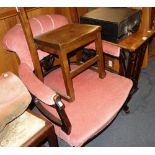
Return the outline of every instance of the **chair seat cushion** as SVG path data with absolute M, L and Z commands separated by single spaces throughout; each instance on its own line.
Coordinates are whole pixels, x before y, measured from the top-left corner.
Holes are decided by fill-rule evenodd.
M 120 55 L 120 47 L 113 45 L 107 42 L 102 40 L 102 45 L 104 53 L 106 53 L 112 56 L 119 57 Z M 95 49 L 93 50 L 97 49 L 95 47 L 95 43 L 94 42 L 90 44 L 85 48 Z
M 59 137 L 63 139 L 68 143 L 73 146 L 80 146 L 84 144 L 88 140 L 105 128 L 113 119 L 119 111 L 126 99 L 132 86 L 132 81 L 116 74 L 111 73 L 107 71 L 105 79 L 100 79 L 97 73 L 89 69 L 88 69 L 77 76 L 73 79 L 73 83 L 75 92 L 75 101 L 69 103 L 63 99 L 65 106 L 65 110 L 72 125 L 72 129 L 69 135 L 65 134 L 58 126 L 55 126 L 56 133 Z M 65 89 L 64 84 L 62 77 L 61 70 L 57 69 L 52 72 L 46 76 L 44 80 L 45 84 L 54 89 L 65 93 Z M 46 109 L 53 113 L 53 109 L 48 106 L 44 104 L 43 105 Z

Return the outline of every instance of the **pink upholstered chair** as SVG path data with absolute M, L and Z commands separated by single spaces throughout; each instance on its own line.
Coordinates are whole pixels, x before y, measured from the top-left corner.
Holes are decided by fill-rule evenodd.
M 35 101 L 36 105 L 44 115 L 48 117 L 55 125 L 55 131 L 58 137 L 62 139 L 72 146 L 81 146 L 96 135 L 106 127 L 116 116 L 124 104 L 128 96 L 132 86 L 132 81 L 124 77 L 106 71 L 106 77 L 103 79 L 98 78 L 97 73 L 89 69 L 81 73 L 76 77 L 73 80 L 74 89 L 75 93 L 75 101 L 69 103 L 65 100 L 61 99 L 56 92 L 57 91 L 65 93 L 65 89 L 61 72 L 60 68 L 53 71 L 46 75 L 43 82 L 39 80 L 33 72 L 34 68 L 31 59 L 29 50 L 20 23 L 8 31 L 4 37 L 3 43 L 5 48 L 11 51 L 16 52 L 20 59 L 19 71 L 19 75 L 22 80 L 25 84 L 29 90 L 35 97 Z M 40 16 L 30 20 L 31 30 L 32 28 L 33 35 L 37 35 L 67 23 L 67 21 L 64 16 L 58 15 L 46 15 L 44 16 Z M 41 59 L 48 54 L 38 50 L 39 58 Z M 77 67 L 73 65 L 72 68 Z

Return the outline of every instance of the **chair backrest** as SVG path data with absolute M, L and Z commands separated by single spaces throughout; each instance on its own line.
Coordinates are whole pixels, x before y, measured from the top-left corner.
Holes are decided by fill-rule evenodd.
M 19 57 L 21 62 L 24 63 L 25 63 L 31 67 L 31 69 L 34 69 L 28 46 L 21 24 L 17 24 L 9 30 L 5 35 L 3 41 L 3 45 L 5 49 L 16 52 Z M 66 17 L 62 15 L 54 14 L 50 15 L 44 15 L 33 18 L 32 18 L 29 20 L 33 35 L 34 36 L 36 36 L 46 32 L 67 24 L 68 24 L 68 21 Z M 40 50 L 38 50 L 39 58 L 40 59 L 48 55 L 48 54 Z
M 35 46 L 33 43 L 33 36 L 35 36 L 46 32 L 62 26 L 68 24 L 68 19 L 64 16 L 55 14 L 51 15 L 45 15 L 30 19 L 28 23 L 26 12 L 25 14 L 24 8 L 21 8 L 20 12 L 18 12 L 18 15 L 20 19 L 21 24 L 18 24 L 8 31 L 4 37 L 3 41 L 4 47 L 5 48 L 11 51 L 15 51 L 19 57 L 21 62 L 20 66 L 19 66 L 18 70 L 19 75 L 28 88 L 29 90 L 30 88 L 31 93 L 41 101 L 49 105 L 51 105 L 55 104 L 56 106 L 56 110 L 60 112 L 61 110 L 60 119 L 61 117 L 65 118 L 65 122 L 63 119 L 62 121 L 58 118 L 57 120 L 56 116 L 53 120 L 57 124 L 63 128 L 65 132 L 69 133 L 70 131 L 70 125 L 68 120 L 64 113 L 64 106 L 59 106 L 60 100 L 59 96 L 52 90 L 47 87 L 41 82 L 39 81 L 40 80 L 43 80 L 42 75 L 40 76 L 39 77 L 40 65 L 38 61 L 48 54 L 44 52 L 39 50 L 37 52 Z M 35 77 L 32 70 L 34 69 L 35 72 L 39 79 L 37 81 L 36 75 Z M 23 79 L 21 73 L 21 72 L 28 73 L 26 77 L 25 74 Z M 35 56 L 36 60 L 34 64 L 34 58 L 32 55 L 37 55 L 36 58 Z M 39 74 L 37 74 L 36 67 L 37 66 L 39 67 L 38 72 Z M 29 32 L 27 36 L 27 33 L 25 36 L 26 30 L 30 31 Z M 23 69 L 27 68 L 27 71 Z M 32 44 L 33 50 L 31 47 Z M 38 53 L 39 55 L 39 59 L 38 58 Z M 37 91 L 35 90 L 40 90 L 41 91 Z M 27 78 L 29 79 L 27 82 Z M 42 92 L 41 90 L 45 90 Z M 45 91 L 46 88 L 47 91 Z M 37 61 L 37 65 L 36 64 Z

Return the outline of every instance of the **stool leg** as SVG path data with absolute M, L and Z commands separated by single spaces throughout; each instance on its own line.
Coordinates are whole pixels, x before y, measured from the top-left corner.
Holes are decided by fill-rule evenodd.
M 71 79 L 69 67 L 67 55 L 65 52 L 66 51 L 60 51 L 59 53 L 59 57 L 61 65 L 62 72 L 65 85 L 67 94 L 66 99 L 68 99 L 68 101 L 74 101 L 75 99 L 74 91 L 73 86 L 72 79 Z
M 95 42 L 96 50 L 96 51 L 98 55 L 98 63 L 97 61 L 98 66 L 99 76 L 100 78 L 104 78 L 106 73 L 105 72 L 105 66 L 103 58 L 104 57 L 103 54 L 102 44 L 101 35 L 100 31 L 98 32 L 97 33 Z

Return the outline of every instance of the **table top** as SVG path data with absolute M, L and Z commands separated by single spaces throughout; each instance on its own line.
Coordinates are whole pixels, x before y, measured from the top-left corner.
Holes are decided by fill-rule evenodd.
M 119 46 L 121 48 L 126 49 L 130 52 L 133 52 L 137 50 L 135 49 L 138 49 L 143 43 L 147 41 L 152 37 L 154 36 L 155 32 L 154 30 L 140 30 L 136 32 L 123 39 L 123 40 L 118 43 L 113 43 L 108 41 L 104 41 L 107 42 L 116 46 Z
M 66 25 L 48 32 L 35 37 L 34 40 L 37 44 L 39 44 L 47 46 L 53 48 L 55 50 L 60 50 L 66 48 L 68 46 L 72 45 L 72 43 L 77 43 L 84 39 L 93 33 L 96 33 L 96 31 L 100 31 L 101 29 L 101 27 L 99 26 L 90 25 L 86 24 L 68 24 Z

